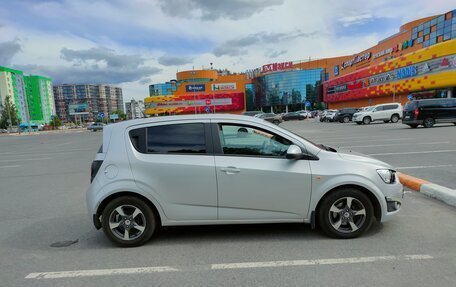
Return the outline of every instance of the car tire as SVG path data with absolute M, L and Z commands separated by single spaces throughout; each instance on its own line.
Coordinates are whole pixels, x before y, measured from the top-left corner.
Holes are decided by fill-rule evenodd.
M 371 120 L 372 119 L 368 116 L 366 117 L 364 117 L 363 120 L 363 124 L 370 124 Z
M 434 123 L 435 125 L 435 121 L 434 119 L 429 117 L 429 118 L 424 119 L 423 124 L 423 125 L 425 128 L 429 128 L 433 127 Z
M 418 126 L 418 124 L 408 124 L 409 127 L 413 128 L 417 128 Z
M 318 210 L 317 209 L 318 222 L 324 233 L 331 237 L 343 239 L 354 238 L 359 236 L 368 230 L 372 224 L 374 217 L 374 211 L 372 203 L 368 196 L 359 190 L 352 188 L 342 188 L 334 191 L 327 195 L 322 201 Z
M 357 125 L 361 125 L 363 123 L 361 122 L 356 122 Z
M 102 223 L 103 231 L 110 240 L 117 245 L 123 247 L 136 247 L 144 244 L 151 238 L 155 231 L 157 226 L 157 220 L 155 215 L 151 208 L 142 200 L 136 197 L 128 196 L 122 196 L 115 199 L 108 203 L 104 209 L 102 215 Z
M 273 123 L 277 125 L 281 124 L 279 123 L 281 122 L 277 120 L 273 120 Z
M 397 114 L 393 114 L 391 117 L 391 119 L 390 119 L 392 123 L 396 123 L 398 122 L 400 118 Z
M 350 118 L 346 116 L 346 117 L 343 118 L 343 122 L 346 123 L 348 123 L 350 120 Z

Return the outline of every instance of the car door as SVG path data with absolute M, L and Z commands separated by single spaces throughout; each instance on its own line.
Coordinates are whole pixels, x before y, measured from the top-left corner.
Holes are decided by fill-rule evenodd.
M 385 111 L 384 110 L 384 106 L 378 106 L 373 110 L 372 115 L 372 119 L 373 121 L 382 120 L 385 118 L 384 115 Z
M 212 148 L 209 120 L 205 121 L 178 121 L 156 124 L 130 130 L 127 139 L 132 147 L 128 150 L 131 169 L 137 186 L 150 194 L 159 202 L 168 219 L 177 221 L 200 220 L 217 220 L 217 188 L 214 159 Z
M 257 125 L 248 125 L 240 123 L 219 122 L 213 124 L 214 144 L 215 160 L 218 188 L 218 212 L 220 220 L 266 220 L 303 219 L 307 214 L 311 193 L 311 174 L 309 162 L 305 160 L 289 160 L 285 158 L 286 151 L 293 141 L 273 131 L 268 127 Z

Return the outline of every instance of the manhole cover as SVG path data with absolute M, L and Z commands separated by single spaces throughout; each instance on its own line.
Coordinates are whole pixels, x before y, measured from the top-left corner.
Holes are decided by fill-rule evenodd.
M 65 247 L 69 246 L 78 242 L 78 239 L 75 240 L 61 241 L 53 243 L 49 246 L 53 247 Z

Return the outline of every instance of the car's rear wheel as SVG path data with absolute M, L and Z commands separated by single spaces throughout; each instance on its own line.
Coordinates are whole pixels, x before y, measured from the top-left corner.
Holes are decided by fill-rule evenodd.
M 344 123 L 348 123 L 350 120 L 350 118 L 348 117 L 344 117 L 343 120 Z
M 138 198 L 129 196 L 122 196 L 111 201 L 104 209 L 102 215 L 102 223 L 103 231 L 110 240 L 121 247 L 133 247 L 142 245 L 148 241 L 156 230 L 157 222 L 153 211 L 145 202 Z
M 364 117 L 363 120 L 363 124 L 367 124 L 365 125 L 370 124 L 371 120 L 371 118 L 369 117 Z
M 280 123 L 280 121 L 278 120 L 273 120 L 273 123 L 277 125 L 281 124 Z
M 399 120 L 399 116 L 396 114 L 395 114 L 391 116 L 391 122 L 393 123 L 397 123 Z
M 342 188 L 334 191 L 324 198 L 320 205 L 318 212 L 318 222 L 324 232 L 331 237 L 344 239 L 357 237 L 369 229 L 372 223 L 374 216 L 374 211 L 372 203 L 367 195 L 357 189 L 351 188 Z
M 434 127 L 432 126 L 436 123 L 435 122 L 433 118 L 426 118 L 425 120 L 424 118 L 423 125 L 425 128 L 429 128 Z

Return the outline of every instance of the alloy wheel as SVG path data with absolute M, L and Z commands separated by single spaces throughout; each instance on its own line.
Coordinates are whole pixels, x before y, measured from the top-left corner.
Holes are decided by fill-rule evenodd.
M 109 217 L 109 228 L 112 234 L 118 238 L 127 241 L 134 240 L 141 236 L 146 228 L 146 218 L 143 212 L 136 206 L 124 204 L 119 206 L 112 211 Z
M 329 222 L 333 228 L 339 232 L 344 233 L 351 233 L 356 231 L 364 225 L 366 221 L 366 209 L 360 200 L 353 197 L 342 197 L 334 202 L 331 206 L 329 210 Z

